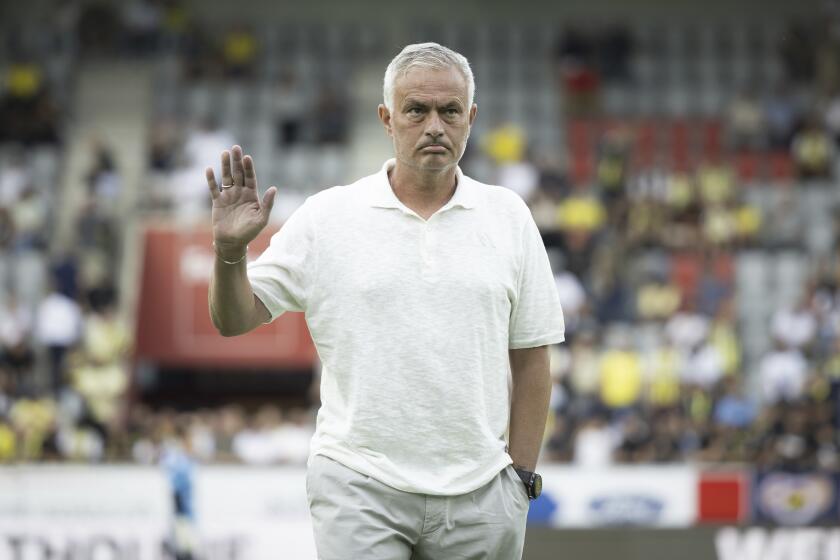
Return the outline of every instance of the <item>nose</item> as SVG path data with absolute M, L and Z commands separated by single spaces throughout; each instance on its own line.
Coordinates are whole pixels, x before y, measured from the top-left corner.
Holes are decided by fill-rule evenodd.
M 439 139 L 444 133 L 444 131 L 441 119 L 436 111 L 430 111 L 425 131 L 425 134 L 435 140 Z

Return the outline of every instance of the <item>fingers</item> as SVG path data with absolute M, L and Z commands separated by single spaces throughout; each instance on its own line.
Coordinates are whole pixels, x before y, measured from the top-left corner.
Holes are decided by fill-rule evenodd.
M 277 191 L 277 187 L 271 186 L 265 193 L 262 200 L 261 211 L 263 215 L 264 221 L 268 222 L 267 221 L 273 207 Z
M 250 155 L 245 155 L 243 159 L 244 175 L 244 186 L 247 187 L 257 189 L 257 183 L 254 164 L 253 160 Z
M 222 152 L 221 159 L 221 165 L 222 185 L 224 186 L 233 185 L 233 180 L 231 172 L 231 156 L 229 151 L 226 150 Z
M 220 192 L 212 167 L 208 167 L 205 171 L 208 187 L 210 191 L 211 197 L 214 200 L 219 196 Z
M 234 185 L 240 186 L 244 185 L 243 154 L 241 147 L 235 144 L 232 149 L 232 176 Z

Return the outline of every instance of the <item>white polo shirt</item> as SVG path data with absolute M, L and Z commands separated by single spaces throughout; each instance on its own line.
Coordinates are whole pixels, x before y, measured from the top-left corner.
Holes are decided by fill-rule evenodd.
M 322 454 L 399 490 L 436 495 L 465 494 L 487 483 L 512 460 L 506 451 L 511 391 L 508 349 L 540 346 L 564 341 L 564 322 L 555 283 L 539 232 L 524 201 L 509 189 L 478 183 L 457 171 L 457 187 L 451 199 L 426 221 L 399 201 L 390 186 L 387 171 L 395 162 L 389 159 L 381 171 L 347 186 L 334 187 L 310 196 L 273 237 L 269 248 L 247 268 L 252 288 L 274 318 L 286 311 L 303 311 L 322 364 L 321 401 L 310 455 Z

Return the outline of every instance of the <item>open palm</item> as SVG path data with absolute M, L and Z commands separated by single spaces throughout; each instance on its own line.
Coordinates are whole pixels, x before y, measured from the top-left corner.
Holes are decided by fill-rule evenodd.
M 261 201 L 258 194 L 258 186 L 253 159 L 248 155 L 244 155 L 240 146 L 236 145 L 229 151 L 225 150 L 222 154 L 222 184 L 218 185 L 212 168 L 206 168 L 206 176 L 212 200 L 212 223 L 213 237 L 217 250 L 221 254 L 237 255 L 242 254 L 247 244 L 255 238 L 266 225 L 274 202 L 276 187 L 268 188 Z

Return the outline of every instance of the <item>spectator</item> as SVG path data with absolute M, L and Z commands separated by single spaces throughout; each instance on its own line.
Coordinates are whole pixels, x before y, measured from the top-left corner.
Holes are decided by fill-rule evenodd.
M 214 433 L 213 418 L 212 412 L 207 410 L 202 410 L 193 415 L 188 427 L 187 434 L 189 446 L 195 458 L 200 461 L 206 463 L 215 461 L 216 457 L 216 434 Z
M 276 463 L 279 459 L 278 446 L 278 432 L 282 427 L 282 417 L 278 408 L 271 406 L 264 406 L 253 417 L 248 427 L 237 434 L 234 438 L 232 447 L 235 454 L 242 462 L 249 464 L 260 465 Z
M 705 341 L 708 336 L 710 325 L 709 318 L 700 314 L 695 310 L 695 302 L 690 298 L 683 299 L 681 310 L 672 316 L 668 321 L 665 327 L 666 336 L 673 342 L 676 347 L 685 352 L 689 352 L 698 347 Z
M 722 301 L 712 322 L 709 337 L 709 341 L 716 349 L 722 358 L 724 374 L 728 376 L 734 376 L 740 371 L 741 363 L 741 349 L 740 338 L 736 330 L 733 298 Z
M 764 235 L 767 244 L 774 249 L 800 249 L 804 235 L 804 231 L 808 224 L 803 221 L 803 216 L 799 206 L 799 197 L 793 192 L 789 190 L 782 190 L 778 195 L 767 217 L 767 222 L 773 226 L 766 228 Z
M 22 151 L 14 151 L 10 161 L 7 165 L 0 166 L 0 206 L 11 208 L 19 199 L 24 190 L 30 186 L 32 180 L 30 171 Z
M 14 383 L 22 388 L 33 388 L 33 380 L 28 378 L 35 363 L 35 354 L 30 343 L 33 324 L 32 314 L 28 308 L 20 303 L 14 294 L 9 294 L 0 311 L 0 362 Z
M 14 430 L 18 435 L 18 458 L 25 461 L 37 461 L 56 457 L 55 432 L 56 408 L 54 399 L 41 396 L 33 398 L 17 398 L 8 415 Z
M 0 464 L 12 462 L 16 457 L 17 453 L 16 444 L 16 436 L 14 431 L 4 417 L 0 416 Z
M 286 148 L 299 144 L 305 138 L 305 117 L 309 114 L 308 97 L 300 81 L 295 73 L 290 69 L 283 73 L 276 90 L 273 100 L 274 121 L 277 128 L 277 137 L 279 145 Z
M 184 144 L 182 165 L 170 178 L 171 189 L 170 190 L 171 202 L 177 216 L 184 221 L 196 220 L 204 216 L 209 205 L 204 170 L 208 162 L 213 162 L 214 171 L 220 178 L 220 155 L 222 151 L 229 148 L 234 142 L 232 135 L 218 125 L 215 119 L 210 116 L 201 119 L 196 127 L 188 133 Z
M 524 156 L 526 147 L 526 140 L 523 130 L 518 126 L 511 124 L 505 124 L 500 126 L 495 127 L 482 138 L 481 143 L 482 149 L 493 161 L 498 166 L 517 162 L 522 160 Z
M 314 428 L 305 409 L 299 408 L 294 408 L 288 411 L 287 420 L 275 431 L 276 458 L 277 462 L 302 466 L 307 463 L 310 447 L 310 441 L 314 432 Z
M 600 387 L 601 353 L 597 347 L 594 333 L 590 330 L 581 330 L 571 343 L 570 354 L 571 359 L 570 368 L 570 383 L 573 393 L 575 404 L 582 415 L 587 415 L 595 410 L 599 400 L 598 393 Z
M 795 135 L 791 147 L 791 154 L 797 169 L 798 176 L 803 179 L 813 179 L 830 178 L 832 171 L 832 164 L 835 153 L 834 141 L 814 118 L 808 120 L 803 128 Z
M 600 86 L 600 77 L 592 61 L 594 51 L 591 39 L 584 33 L 570 26 L 562 35 L 557 48 L 557 63 L 561 84 L 566 102 L 566 109 L 569 115 L 576 116 L 585 116 L 590 115 L 597 111 Z
M 703 390 L 711 392 L 715 385 L 720 381 L 724 374 L 724 363 L 723 358 L 717 348 L 707 340 L 689 350 L 685 357 L 682 379 L 686 385 L 701 387 Z
M 605 199 L 608 208 L 612 208 L 621 200 L 625 193 L 625 187 L 628 171 L 630 144 L 627 130 L 620 128 L 607 131 L 601 142 L 596 169 L 596 179 Z
M 745 396 L 743 394 L 737 380 L 731 377 L 724 379 L 724 393 L 715 406 L 714 415 L 715 422 L 721 425 L 733 428 L 744 429 L 748 428 L 752 423 L 756 416 L 756 409 L 754 403 Z
M 47 218 L 47 206 L 44 197 L 34 188 L 30 186 L 23 191 L 11 210 L 11 215 L 14 226 L 15 236 L 14 245 L 16 250 L 23 251 L 42 250 L 46 246 Z
M 764 143 L 766 136 L 764 114 L 759 100 L 754 90 L 750 88 L 741 91 L 731 102 L 728 109 L 728 126 L 732 147 L 736 150 L 759 150 L 765 147 Z
M 779 150 L 788 150 L 796 127 L 800 118 L 800 109 L 788 86 L 783 83 L 776 87 L 765 103 L 764 109 L 767 128 L 771 148 Z
M 672 316 L 680 308 L 681 295 L 677 286 L 667 280 L 664 274 L 658 273 L 651 273 L 647 280 L 639 287 L 636 300 L 636 312 L 639 319 L 643 321 L 655 321 L 664 320 Z
M 606 351 L 601 359 L 600 372 L 600 394 L 602 404 L 615 415 L 621 415 L 637 405 L 641 397 L 642 377 L 641 360 L 639 354 L 632 349 L 630 345 L 629 333 L 624 326 L 613 330 L 612 335 L 613 339 L 612 348 Z
M 573 336 L 578 327 L 581 316 L 585 311 L 587 303 L 585 290 L 575 275 L 570 272 L 563 270 L 559 270 L 555 275 L 555 282 L 563 311 L 567 335 L 571 334 Z
M 68 350 L 75 346 L 80 339 L 82 324 L 81 310 L 77 302 L 54 289 L 45 296 L 38 306 L 35 324 L 35 333 L 37 341 L 49 350 L 50 362 L 50 387 L 54 394 L 58 393 L 63 383 L 65 356 Z
M 681 393 L 681 373 L 684 368 L 683 361 L 683 354 L 672 344 L 666 340 L 662 345 L 651 350 L 645 358 L 645 365 L 644 369 L 646 373 L 645 384 L 647 388 L 646 402 L 654 409 L 666 410 L 678 406 Z
M 609 466 L 613 461 L 613 454 L 619 440 L 602 416 L 594 416 L 583 423 L 576 435 L 574 447 L 574 462 L 576 466 L 583 468 L 600 468 Z
M 811 298 L 807 295 L 802 295 L 794 308 L 784 308 L 775 312 L 772 319 L 771 333 L 774 338 L 782 343 L 787 347 L 797 349 L 805 349 L 812 343 L 816 335 L 817 325 L 816 317 L 811 304 Z
M 573 459 L 574 451 L 575 437 L 569 419 L 563 415 L 556 415 L 551 430 L 551 434 L 546 444 L 546 457 L 550 460 L 560 462 L 569 462 Z M 587 452 L 581 451 L 585 454 Z
M 795 401 L 802 396 L 808 371 L 808 364 L 800 351 L 794 348 L 789 348 L 777 343 L 775 349 L 762 358 L 759 368 L 759 378 L 761 382 L 762 394 L 764 402 L 771 405 L 784 401 Z
M 183 165 L 193 170 L 198 169 L 204 170 L 204 166 L 211 161 L 215 172 L 219 174 L 220 158 L 221 152 L 231 146 L 234 142 L 234 138 L 228 131 L 221 127 L 216 118 L 211 116 L 206 116 L 198 120 L 186 136 L 183 149 Z
M 122 6 L 122 19 L 124 38 L 127 49 L 130 53 L 138 55 L 147 55 L 154 52 L 158 45 L 162 22 L 161 6 L 157 3 L 147 0 L 131 0 Z
M 89 192 L 97 201 L 97 205 L 111 212 L 115 212 L 122 189 L 122 180 L 113 155 L 111 148 L 99 140 L 94 140 L 92 148 L 93 160 L 86 177 Z
M 616 452 L 616 457 L 617 461 L 626 463 L 633 462 L 652 462 L 654 458 L 653 453 L 654 449 L 652 445 L 653 441 L 653 435 L 651 427 L 647 421 L 638 413 L 630 413 L 621 421 L 621 442 Z
M 605 209 L 598 199 L 590 192 L 581 187 L 576 187 L 572 194 L 560 203 L 557 210 L 559 227 L 569 235 L 576 235 L 586 239 L 594 235 L 605 225 L 606 217 Z
M 539 186 L 539 171 L 534 163 L 526 157 L 519 161 L 506 163 L 500 166 L 498 170 L 498 184 L 503 185 L 517 193 L 521 198 L 527 202 L 531 201 L 535 195 Z
M 229 32 L 223 37 L 222 54 L 225 76 L 232 79 L 251 78 L 255 75 L 258 52 L 258 45 L 257 38 L 251 30 L 245 25 L 240 24 L 233 26 Z

